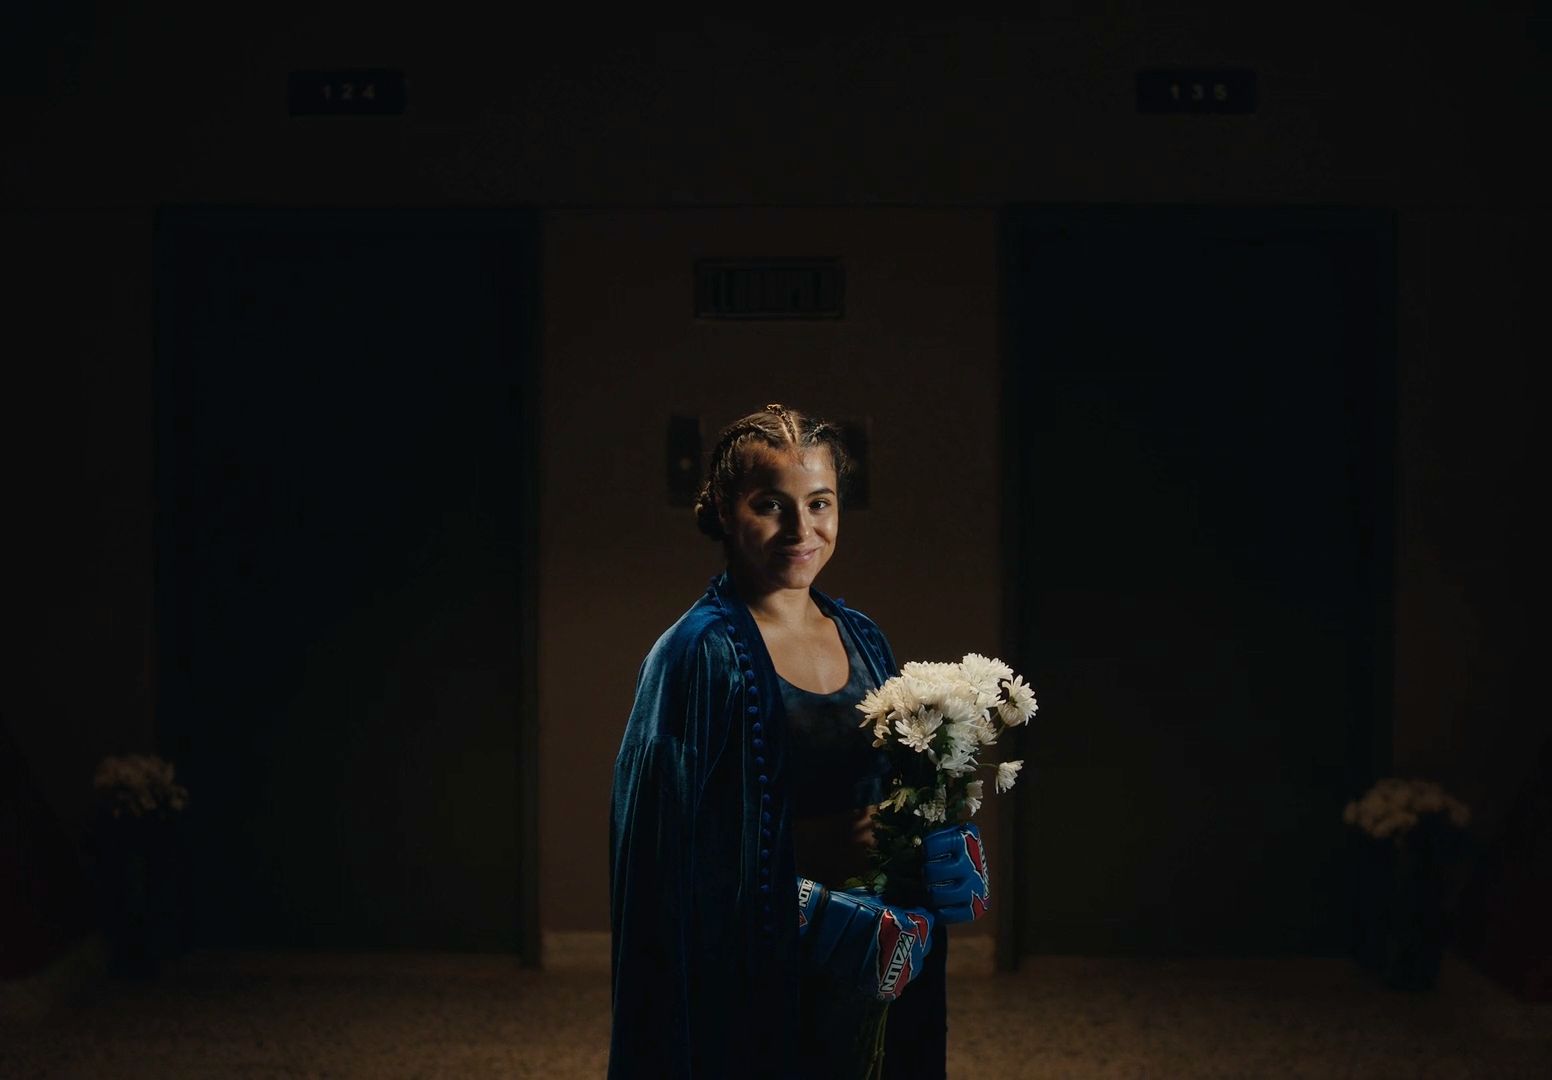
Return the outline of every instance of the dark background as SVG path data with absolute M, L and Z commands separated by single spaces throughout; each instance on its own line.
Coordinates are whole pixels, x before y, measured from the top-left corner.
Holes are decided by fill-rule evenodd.
M 1009 567 L 1020 668 L 1033 671 L 1053 723 L 1026 740 L 1035 781 L 1023 805 L 1018 847 L 1048 854 L 1059 875 L 1025 860 L 1022 941 L 1037 951 L 1337 952 L 1344 946 L 1350 920 L 1343 825 L 1329 810 L 1390 765 L 1394 229 L 1386 212 L 1286 208 L 1040 209 L 1010 214 L 1005 269 L 1012 397 L 1022 429 L 1010 475 L 1018 517 Z
M 1256 21 L 1226 5 L 1173 5 L 1167 13 L 1049 3 L 1018 19 L 613 22 L 546 14 L 494 25 L 488 12 L 226 12 L 75 4 L 30 17 L 7 34 L 0 188 L 5 259 L 6 673 L 0 712 L 6 730 L 11 942 L 65 924 L 74 851 L 89 822 L 91 769 L 105 753 L 160 748 L 190 784 L 198 896 L 244 896 L 238 915 L 198 926 L 202 940 L 519 948 L 525 924 L 547 933 L 605 930 L 608 776 L 640 656 L 717 566 L 663 486 L 668 416 L 699 416 L 705 432 L 772 399 L 867 424 L 872 462 L 870 507 L 855 513 L 823 586 L 878 618 L 903 659 L 997 652 L 1032 674 L 1042 695 L 1016 833 L 994 799 L 985 826 L 1020 869 L 1016 947 L 1036 951 L 1333 951 L 1344 919 L 1341 804 L 1386 772 L 1434 777 L 1473 806 L 1484 843 L 1498 835 L 1546 737 L 1531 665 L 1533 356 L 1543 356 L 1549 178 L 1540 150 L 1552 97 L 1544 10 L 1482 5 L 1437 21 L 1341 9 Z M 839 257 L 847 270 L 846 319 L 719 325 L 692 318 L 694 261 L 748 255 Z M 1160 116 L 1137 111 L 1136 71 L 1174 64 L 1251 67 L 1260 107 L 1248 116 Z M 409 76 L 402 117 L 288 116 L 290 71 L 396 67 Z M 192 595 L 229 604 L 220 624 L 183 612 Z

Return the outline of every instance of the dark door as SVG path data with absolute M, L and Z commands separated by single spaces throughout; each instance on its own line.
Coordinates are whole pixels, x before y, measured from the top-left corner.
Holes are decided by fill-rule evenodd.
M 531 736 L 532 384 L 536 238 L 530 215 L 503 212 L 167 211 L 159 218 L 157 438 L 159 739 L 192 793 L 188 816 L 195 941 L 206 944 L 527 950 L 532 947 Z
M 1020 948 L 1023 952 L 1160 953 L 1340 952 L 1346 946 L 1350 904 L 1342 807 L 1388 758 L 1391 413 L 1394 408 L 1392 219 L 1376 211 L 1140 209 L 1021 209 L 1007 222 L 1008 410 L 1015 538 L 1011 543 L 1016 653 L 1040 692 L 1043 711 L 1023 743 L 1029 764 L 1019 802 Z

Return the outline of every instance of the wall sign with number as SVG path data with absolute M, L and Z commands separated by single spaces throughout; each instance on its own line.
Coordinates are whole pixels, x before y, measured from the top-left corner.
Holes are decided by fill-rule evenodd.
M 1152 69 L 1139 72 L 1137 78 L 1137 106 L 1141 113 L 1195 113 L 1218 114 L 1250 113 L 1256 111 L 1256 80 L 1254 72 L 1246 69 Z
M 289 80 L 289 110 L 291 115 L 399 115 L 404 113 L 406 102 L 405 77 L 403 72 L 389 69 L 352 69 L 336 71 L 292 71 Z

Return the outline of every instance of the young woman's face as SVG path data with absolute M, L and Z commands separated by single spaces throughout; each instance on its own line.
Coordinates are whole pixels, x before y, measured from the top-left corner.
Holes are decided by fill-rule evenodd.
M 839 523 L 836 474 L 828 447 L 821 446 L 797 453 L 760 448 L 749 451 L 742 487 L 721 520 L 728 539 L 730 569 L 735 577 L 762 590 L 808 588 L 833 553 Z

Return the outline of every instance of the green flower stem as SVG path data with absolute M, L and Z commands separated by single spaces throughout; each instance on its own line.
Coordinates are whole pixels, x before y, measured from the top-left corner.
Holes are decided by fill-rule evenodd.
M 883 1065 L 885 1046 L 885 1035 L 889 1002 L 881 1002 L 876 1005 L 864 1022 L 863 1029 L 858 1044 L 865 1058 L 857 1075 L 863 1080 L 881 1080 L 883 1073 Z

